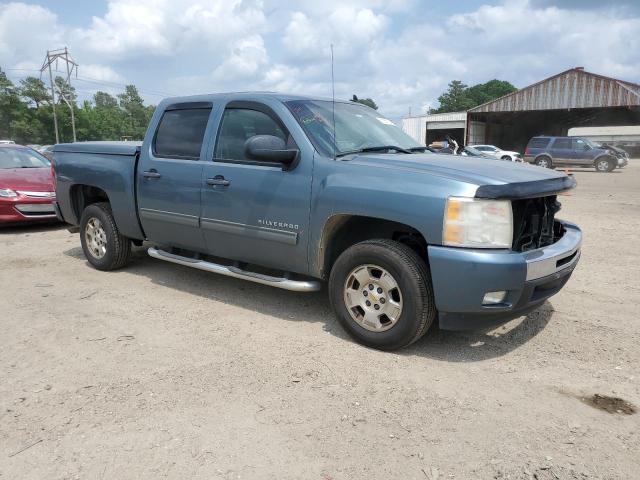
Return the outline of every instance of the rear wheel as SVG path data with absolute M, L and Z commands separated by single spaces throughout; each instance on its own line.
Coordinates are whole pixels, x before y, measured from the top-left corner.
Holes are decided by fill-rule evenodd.
M 386 350 L 394 350 L 409 345 L 424 335 L 435 319 L 436 313 L 430 276 L 426 263 L 410 248 L 395 241 L 381 239 L 361 242 L 343 252 L 333 266 L 329 281 L 329 293 L 331 302 L 338 319 L 347 332 L 358 342 L 371 347 Z
M 129 239 L 120 234 L 112 214 L 109 203 L 102 202 L 89 205 L 83 212 L 80 224 L 80 233 L 82 249 L 89 263 L 97 269 L 105 271 L 121 268 L 128 262 L 131 252 L 131 243 Z
M 596 160 L 595 164 L 595 168 L 597 171 L 602 173 L 609 172 L 613 171 L 615 169 L 615 165 L 614 163 L 611 159 L 605 158 L 600 158 Z
M 552 168 L 553 164 L 550 158 L 546 156 L 542 156 L 542 157 L 537 158 L 535 162 L 538 166 L 545 168 Z

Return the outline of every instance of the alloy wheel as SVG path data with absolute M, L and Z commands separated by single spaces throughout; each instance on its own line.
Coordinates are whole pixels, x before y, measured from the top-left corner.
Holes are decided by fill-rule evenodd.
M 359 266 L 352 270 L 346 279 L 344 287 L 344 302 L 353 320 L 362 327 L 367 330 L 375 332 L 382 332 L 390 329 L 399 321 L 403 308 L 402 294 L 397 281 L 388 271 L 376 265 L 368 264 Z
M 100 220 L 94 217 L 92 217 L 87 221 L 85 229 L 85 241 L 90 254 L 97 259 L 101 259 L 106 254 L 107 240 L 106 233 Z

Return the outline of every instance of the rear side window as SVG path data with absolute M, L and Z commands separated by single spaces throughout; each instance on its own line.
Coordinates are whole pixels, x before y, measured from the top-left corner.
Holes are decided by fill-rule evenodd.
M 550 140 L 551 139 L 545 138 L 532 138 L 529 144 L 530 149 L 531 148 L 546 148 Z
M 169 110 L 165 111 L 156 132 L 154 143 L 154 155 L 160 157 L 195 160 L 199 159 L 204 136 L 211 108 L 185 108 L 187 109 Z
M 571 149 L 571 139 L 567 138 L 556 138 L 554 142 L 553 148 L 556 149 Z

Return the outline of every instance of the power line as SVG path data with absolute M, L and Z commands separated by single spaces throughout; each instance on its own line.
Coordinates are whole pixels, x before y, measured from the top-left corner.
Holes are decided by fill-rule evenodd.
M 127 84 L 111 81 L 82 76 L 76 76 L 75 80 L 83 81 L 87 83 L 91 83 L 99 85 L 110 86 L 125 88 L 132 84 Z M 162 97 L 176 96 L 175 94 L 161 91 L 157 90 L 146 90 L 138 89 L 139 92 L 148 95 Z M 13 68 L 11 69 L 6 69 L 6 71 L 14 71 L 35 72 L 39 72 L 39 70 L 33 69 L 21 69 Z M 60 73 L 65 73 L 55 69 L 52 71 Z

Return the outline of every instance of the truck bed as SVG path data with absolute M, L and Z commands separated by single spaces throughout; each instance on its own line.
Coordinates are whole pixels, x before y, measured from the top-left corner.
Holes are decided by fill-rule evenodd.
M 142 240 L 144 236 L 138 218 L 135 188 L 137 161 L 142 142 L 129 142 L 113 141 L 111 142 L 80 142 L 55 145 L 54 150 L 54 161 L 57 183 L 56 190 L 62 216 L 67 223 L 79 225 L 81 212 L 83 207 L 77 204 L 75 192 L 79 189 L 89 189 L 97 195 L 105 195 L 109 200 L 115 219 L 122 234 L 130 238 Z

